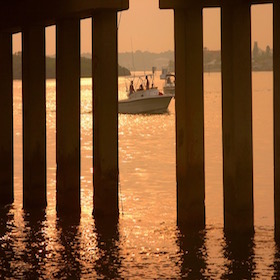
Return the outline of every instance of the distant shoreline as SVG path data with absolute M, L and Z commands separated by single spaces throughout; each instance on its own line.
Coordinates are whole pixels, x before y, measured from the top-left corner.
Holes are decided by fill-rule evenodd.
M 168 71 L 175 72 L 174 51 L 169 50 L 169 51 L 158 53 L 138 50 L 132 53 L 127 52 L 123 53 L 118 53 L 118 73 L 119 77 L 132 75 L 130 71 L 151 71 L 154 66 L 159 72 L 164 68 L 168 68 Z M 252 52 L 252 72 L 273 72 L 273 63 L 272 61 L 273 51 L 268 45 L 265 51 L 258 48 L 257 42 L 255 42 Z M 221 72 L 221 51 L 217 50 L 209 50 L 204 47 L 203 53 L 204 73 Z M 81 78 L 88 78 L 92 77 L 92 63 L 91 54 L 87 53 L 81 54 Z M 15 80 L 21 80 L 22 76 L 22 72 L 21 61 L 22 61 L 21 52 L 13 54 L 13 75 Z M 56 75 L 55 73 L 56 67 L 56 60 L 55 56 L 46 56 L 46 79 L 54 79 Z
M 175 60 L 174 51 L 169 51 L 158 53 L 138 51 L 133 52 L 135 53 L 118 53 L 119 63 L 123 66 L 134 71 L 149 71 L 155 66 L 159 71 L 163 68 L 167 68 L 171 72 L 175 72 Z M 256 41 L 254 47 L 252 51 L 252 71 L 273 71 L 273 51 L 268 45 L 265 51 L 258 48 Z M 221 50 L 211 50 L 204 48 L 203 52 L 204 72 L 221 72 Z
M 272 72 L 273 74 L 273 70 L 252 70 L 252 73 L 267 72 Z M 216 70 L 218 71 L 212 70 L 214 71 L 204 71 L 204 74 L 217 73 L 221 73 L 221 71 Z M 56 77 L 46 77 L 46 80 L 52 80 L 56 79 Z M 81 76 L 81 78 L 92 78 L 91 74 L 90 76 Z M 13 80 L 21 81 L 23 79 L 19 78 L 15 78 L 14 76 Z M 127 75 L 119 75 L 118 77 L 132 76 L 131 75 L 131 74 Z M 145 71 L 143 70 L 136 70 L 139 71 Z
M 22 80 L 22 57 L 21 53 L 16 53 L 14 54 L 13 55 L 13 79 L 16 80 Z M 88 78 L 92 77 L 92 62 L 91 58 L 81 57 L 81 78 Z M 46 79 L 55 79 L 56 75 L 56 61 L 55 57 L 48 57 L 47 55 L 46 60 Z M 121 76 L 127 76 L 131 74 L 129 70 L 126 68 L 119 65 L 118 66 L 118 75 Z

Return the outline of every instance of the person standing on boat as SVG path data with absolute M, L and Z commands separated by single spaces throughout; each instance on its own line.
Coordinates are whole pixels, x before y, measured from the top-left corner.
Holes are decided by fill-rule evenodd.
M 140 91 L 144 89 L 142 83 L 141 83 L 138 90 L 140 90 Z
M 171 84 L 171 80 L 169 76 L 167 78 L 167 84 Z
M 134 85 L 133 86 L 133 81 L 131 81 L 130 87 L 129 94 L 133 94 L 131 93 L 135 92 Z
M 146 76 L 146 88 L 148 91 L 149 87 L 149 83 L 148 76 Z

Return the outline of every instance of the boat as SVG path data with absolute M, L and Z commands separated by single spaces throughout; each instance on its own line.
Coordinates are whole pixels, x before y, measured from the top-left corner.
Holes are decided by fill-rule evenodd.
M 172 95 L 167 95 L 159 91 L 157 87 L 154 86 L 154 70 L 153 74 L 141 75 L 130 80 L 130 85 L 127 91 L 127 99 L 121 100 L 118 103 L 118 112 L 124 114 L 159 114 L 168 112 L 168 107 L 172 98 Z M 137 78 L 137 82 L 135 85 L 134 82 L 135 78 Z M 136 91 L 134 86 L 136 86 Z
M 174 98 L 175 94 L 175 75 L 173 74 L 169 73 L 165 75 L 165 83 L 163 87 L 163 90 L 164 94 L 173 96 Z

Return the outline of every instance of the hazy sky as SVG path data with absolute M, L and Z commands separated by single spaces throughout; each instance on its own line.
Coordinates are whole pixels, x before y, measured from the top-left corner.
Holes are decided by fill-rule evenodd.
M 129 52 L 138 50 L 156 52 L 160 52 L 174 49 L 174 19 L 172 10 L 159 10 L 159 0 L 130 0 L 130 9 L 122 12 L 118 14 L 119 22 L 119 30 L 118 34 L 119 42 L 118 44 L 119 52 Z M 265 5 L 256 5 L 252 6 L 252 41 L 258 41 L 259 47 L 263 49 L 268 45 L 272 46 L 272 4 Z M 220 49 L 220 9 L 204 9 L 204 46 L 212 50 Z M 86 19 L 81 22 L 81 53 L 91 52 L 91 20 Z M 48 27 L 46 30 L 46 51 L 47 55 L 51 55 L 55 53 L 55 27 Z M 14 38 L 13 44 L 14 52 L 21 50 L 21 37 L 18 33 Z

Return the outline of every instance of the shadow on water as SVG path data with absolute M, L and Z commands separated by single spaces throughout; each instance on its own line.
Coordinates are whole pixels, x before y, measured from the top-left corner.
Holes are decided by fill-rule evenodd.
M 14 255 L 15 253 L 13 248 L 13 244 L 11 243 L 10 236 L 13 228 L 14 216 L 11 212 L 12 206 L 7 206 L 9 207 L 1 207 L 0 210 L 0 276 L 4 279 L 8 278 L 10 275 L 12 270 L 11 268 L 11 264 L 14 259 Z
M 226 262 L 225 267 L 225 272 L 222 276 L 222 279 L 254 279 L 256 276 L 255 270 L 256 268 L 255 257 L 255 253 L 254 234 L 250 233 L 251 234 L 231 234 L 225 233 L 224 237 L 225 239 L 224 257 Z
M 275 244 L 275 252 L 274 256 L 273 271 L 274 271 L 273 274 L 273 279 L 280 279 L 280 240 L 277 240 Z
M 58 241 L 61 246 L 59 252 L 60 256 L 59 259 L 60 263 L 56 265 L 59 268 L 54 275 L 55 278 L 60 279 L 80 279 L 81 272 L 80 261 L 80 245 L 81 235 L 79 231 L 80 219 L 80 215 L 72 215 L 67 217 L 65 216 L 61 216 L 57 217 L 56 227 L 58 236 Z
M 97 254 L 98 258 L 95 264 L 95 269 L 97 276 L 103 279 L 117 279 L 121 278 L 120 273 L 121 262 L 120 258 L 119 247 L 120 246 L 119 241 L 119 224 L 118 217 L 112 217 L 109 221 L 101 217 L 95 217 L 95 229 L 97 237 L 97 248 L 98 246 Z
M 204 279 L 205 269 L 206 271 L 207 251 L 205 245 L 205 230 L 195 231 L 186 231 L 179 228 L 178 238 L 177 240 L 180 251 L 180 262 L 181 270 L 180 274 L 182 279 Z
M 37 279 L 42 278 L 45 274 L 45 269 L 46 257 L 47 253 L 46 250 L 47 246 L 47 242 L 45 234 L 45 226 L 46 216 L 45 211 L 26 211 L 23 213 L 24 223 L 24 246 L 22 256 L 22 260 L 25 264 L 26 268 L 23 272 L 23 279 Z

